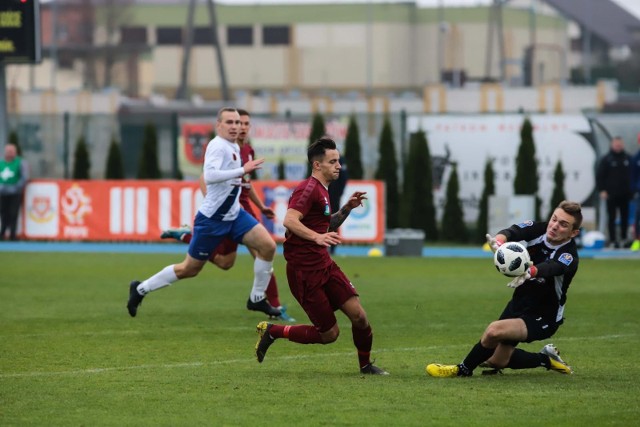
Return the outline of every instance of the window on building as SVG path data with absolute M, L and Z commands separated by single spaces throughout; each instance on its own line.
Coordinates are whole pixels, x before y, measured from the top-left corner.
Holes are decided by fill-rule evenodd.
M 213 45 L 213 35 L 211 27 L 198 27 L 194 29 L 193 38 L 193 43 L 196 45 Z
M 121 27 L 121 44 L 147 44 L 147 31 L 146 27 Z
M 290 45 L 290 26 L 263 26 L 262 33 L 263 45 Z
M 178 27 L 162 27 L 156 29 L 156 43 L 159 45 L 182 45 L 182 28 Z
M 253 27 L 249 26 L 228 26 L 227 29 L 227 44 L 231 46 L 232 45 L 238 46 L 241 45 L 253 45 Z

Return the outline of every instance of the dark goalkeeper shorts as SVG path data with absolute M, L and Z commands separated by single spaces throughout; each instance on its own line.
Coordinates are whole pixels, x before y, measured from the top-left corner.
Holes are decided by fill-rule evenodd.
M 525 323 L 527 330 L 527 338 L 524 342 L 530 343 L 536 341 L 544 340 L 553 336 L 563 321 L 557 322 L 555 317 L 536 314 L 529 314 L 519 315 L 512 313 L 508 304 L 507 306 L 498 320 L 517 318 L 522 319 Z M 515 346 L 519 343 L 516 341 L 505 341 L 505 343 Z

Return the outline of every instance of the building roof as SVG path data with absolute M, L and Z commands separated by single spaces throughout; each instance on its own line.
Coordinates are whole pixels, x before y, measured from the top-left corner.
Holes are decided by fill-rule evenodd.
M 613 47 L 618 47 L 627 45 L 631 45 L 634 37 L 634 32 L 640 31 L 640 20 L 632 14 L 611 0 L 544 0 L 551 6 L 571 20 L 583 26 Z

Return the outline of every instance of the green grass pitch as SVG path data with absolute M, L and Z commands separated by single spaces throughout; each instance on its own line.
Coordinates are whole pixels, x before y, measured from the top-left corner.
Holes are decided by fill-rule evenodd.
M 261 365 L 254 359 L 255 327 L 265 316 L 244 309 L 253 276 L 250 257 L 240 256 L 234 269 L 225 272 L 208 265 L 200 276 L 148 295 L 134 319 L 125 310 L 129 280 L 146 278 L 168 264 L 180 261 L 181 255 L 109 254 L 0 253 L 0 426 L 96 426 L 103 425 L 196 426 L 295 425 L 408 426 L 440 425 L 461 426 L 574 426 L 637 425 L 640 370 L 640 263 L 636 260 L 584 260 L 569 292 L 565 323 L 551 340 L 576 372 L 571 377 L 544 370 L 505 371 L 504 375 L 482 376 L 479 369 L 472 378 L 437 379 L 426 376 L 424 368 L 428 362 L 458 363 L 509 299 L 508 279 L 499 275 L 488 259 L 338 258 L 339 264 L 357 287 L 374 330 L 373 358 L 392 374 L 387 377 L 363 377 L 359 373 L 348 321 L 339 313 L 340 338 L 332 345 L 299 345 L 278 339 Z M 282 256 L 275 262 L 282 300 L 299 322 L 308 323 L 306 316 L 289 293 Z M 537 352 L 546 341 L 522 345 Z

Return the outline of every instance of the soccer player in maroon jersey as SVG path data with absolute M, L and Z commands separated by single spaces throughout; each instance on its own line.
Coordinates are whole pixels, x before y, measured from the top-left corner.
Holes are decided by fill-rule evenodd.
M 286 308 L 280 303 L 277 283 L 275 274 L 272 274 L 270 281 L 265 293 L 269 304 L 257 304 L 248 299 L 246 309 L 263 312 L 271 317 L 291 322 L 296 321 L 286 313 Z M 242 187 L 239 201 L 242 208 L 255 218 L 259 219 L 250 202 L 254 203 L 259 211 L 269 219 L 273 219 L 275 215 L 274 211 L 263 203 L 257 195 L 251 184 L 251 174 L 246 174 L 242 179 Z M 240 116 L 240 128 L 235 142 L 239 145 L 242 164 L 255 159 L 255 152 L 249 141 L 249 136 L 251 125 L 249 112 L 242 109 L 237 109 Z M 232 268 L 236 261 L 238 243 L 227 237 L 211 255 L 209 261 L 218 267 L 224 270 Z M 190 227 L 185 226 L 163 231 L 161 238 L 173 238 L 188 244 L 191 240 L 192 234 Z M 200 184 L 202 191 L 207 192 L 201 175 Z M 255 253 L 249 250 L 255 259 Z
M 321 137 L 308 148 L 308 160 L 312 167 L 312 175 L 297 186 L 291 196 L 283 224 L 286 228 L 284 254 L 290 290 L 307 314 L 313 325 L 279 325 L 261 321 L 256 327 L 260 336 L 255 348 L 258 362 L 262 362 L 269 347 L 279 338 L 302 344 L 329 344 L 337 339 L 339 332 L 335 311 L 339 309 L 351 320 L 353 341 L 357 350 L 360 372 L 364 374 L 389 375 L 386 371 L 372 364 L 370 357 L 373 338 L 372 330 L 355 288 L 331 257 L 328 248 L 342 242 L 337 230 L 353 209 L 361 206 L 366 197 L 364 192 L 355 192 L 338 212 L 331 214 L 328 189 L 330 183 L 338 178 L 340 170 L 339 153 L 333 140 L 327 137 Z

